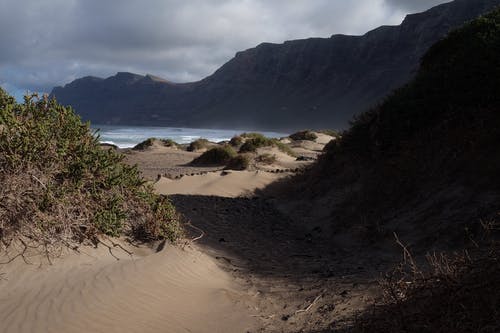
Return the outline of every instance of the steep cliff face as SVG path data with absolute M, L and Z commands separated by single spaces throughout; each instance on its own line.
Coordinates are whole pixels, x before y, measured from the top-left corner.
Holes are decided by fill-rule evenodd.
M 343 127 L 356 114 L 365 110 L 378 102 L 392 90 L 410 80 L 418 68 L 420 59 L 430 46 L 442 38 L 452 29 L 500 5 L 500 0 L 458 0 L 432 8 L 424 13 L 408 15 L 400 26 L 382 26 L 362 36 L 335 35 L 330 38 L 314 38 L 290 41 L 280 44 L 263 43 L 256 47 L 239 53 L 212 75 L 198 82 L 183 84 L 174 84 L 153 77 L 122 73 L 108 79 L 84 78 L 54 89 L 52 93 L 61 103 L 72 105 L 85 118 L 96 122 L 134 124 L 151 124 L 210 127 L 247 127 L 281 129 L 292 129 L 308 127 Z

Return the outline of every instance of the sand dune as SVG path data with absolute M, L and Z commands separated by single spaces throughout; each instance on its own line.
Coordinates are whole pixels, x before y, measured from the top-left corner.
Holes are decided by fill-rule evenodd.
M 248 298 L 233 281 L 229 275 L 218 267 L 211 258 L 195 249 L 168 247 L 164 251 L 131 258 L 123 252 L 119 262 L 111 256 L 103 246 L 98 249 L 86 249 L 87 254 L 69 254 L 52 265 L 26 265 L 21 259 L 0 268 L 3 274 L 0 283 L 0 332 L 182 332 L 246 332 L 254 326 L 254 320 L 249 309 L 242 302 Z
M 185 194 L 212 195 L 224 197 L 235 197 L 246 194 L 251 193 L 257 189 L 262 188 L 274 181 L 287 175 L 286 173 L 275 174 L 267 172 L 258 171 L 230 171 L 226 172 L 216 172 L 186 177 L 177 180 L 173 180 L 162 177 L 159 181 L 154 184 L 155 190 L 157 193 L 169 195 L 174 194 Z
M 275 281 L 258 282 L 251 277 L 235 275 L 231 263 L 223 270 L 216 262 L 221 253 L 206 246 L 201 252 L 193 244 L 184 248 L 169 246 L 158 254 L 146 247 L 133 248 L 133 257 L 121 250 L 113 251 L 121 260 L 116 260 L 103 245 L 96 248 L 84 247 L 81 254 L 69 252 L 49 264 L 44 256 L 36 255 L 29 258 L 31 265 L 19 259 L 6 265 L 0 265 L 0 332 L 163 332 L 249 332 L 264 327 L 278 328 L 307 322 L 308 318 L 295 316 L 287 322 L 281 321 L 280 312 L 292 315 L 317 296 L 318 291 L 292 285 L 284 298 L 274 295 Z M 260 171 L 219 171 L 173 179 L 162 177 L 154 185 L 156 193 L 216 196 L 230 198 L 248 195 L 289 174 L 265 172 L 270 171 L 299 168 L 311 163 L 297 160 L 274 147 L 258 148 L 257 154 L 272 154 L 277 160 L 271 165 L 253 165 Z M 174 176 L 215 170 L 221 167 L 193 167 L 187 163 L 200 154 L 164 147 L 155 146 L 145 151 L 127 151 L 127 162 L 138 165 L 143 173 L 151 181 L 159 174 Z M 262 248 L 263 253 L 275 253 L 277 228 L 262 222 L 275 219 L 274 213 L 261 220 L 262 214 L 268 207 L 259 207 L 251 215 L 251 222 L 268 226 L 272 232 L 266 231 L 272 237 L 267 247 Z M 216 223 L 197 221 L 208 233 L 206 239 L 238 239 L 226 233 L 222 234 L 216 230 L 228 230 L 218 214 L 212 218 Z M 316 156 L 309 146 L 294 147 L 299 155 Z M 260 295 L 263 289 L 275 296 L 270 302 Z M 302 288 L 309 294 L 294 295 Z M 0 257 L 0 262 L 6 262 L 4 252 Z M 246 210 L 237 205 L 235 212 Z M 242 231 L 237 228 L 233 232 L 237 235 Z M 279 262 L 288 257 L 279 255 Z M 231 211 L 232 203 L 224 209 Z M 237 227 L 231 223 L 230 229 Z M 244 233 L 251 237 L 247 229 Z

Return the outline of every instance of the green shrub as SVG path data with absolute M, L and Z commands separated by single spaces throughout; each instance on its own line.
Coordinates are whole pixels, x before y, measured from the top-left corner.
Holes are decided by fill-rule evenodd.
M 255 152 L 257 148 L 265 147 L 269 146 L 273 146 L 273 139 L 268 138 L 259 133 L 243 133 L 241 137 L 248 138 L 240 148 L 240 152 L 242 153 L 251 152 Z
M 235 150 L 229 145 L 224 146 L 211 148 L 195 159 L 192 162 L 193 165 L 224 165 L 229 162 L 232 158 L 236 156 Z
M 112 150 L 101 149 L 98 137 L 93 136 L 88 123 L 84 124 L 71 108 L 64 107 L 46 97 L 40 98 L 36 95 L 26 96 L 23 104 L 17 103 L 0 88 L 0 125 L 3 129 L 0 134 L 0 176 L 2 204 L 0 208 L 0 238 L 4 244 L 16 238 L 23 238 L 42 245 L 67 244 L 74 242 L 96 241 L 100 235 L 118 236 L 123 235 L 142 240 L 150 240 L 179 235 L 169 230 L 179 230 L 179 217 L 168 200 L 154 194 L 151 186 L 146 186 L 136 167 L 122 163 L 123 156 Z
M 248 169 L 250 162 L 250 158 L 246 155 L 239 154 L 228 161 L 225 169 L 230 170 L 244 170 Z
M 303 130 L 305 131 L 300 131 L 289 136 L 291 139 L 296 141 L 301 140 L 314 141 L 317 139 L 317 135 L 313 132 L 308 130 Z
M 201 138 L 190 143 L 190 144 L 187 149 L 187 150 L 192 152 L 207 148 L 208 147 L 210 143 L 207 139 Z

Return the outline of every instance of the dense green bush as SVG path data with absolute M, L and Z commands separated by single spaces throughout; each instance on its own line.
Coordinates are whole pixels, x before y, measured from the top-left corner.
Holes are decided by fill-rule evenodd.
M 137 239 L 149 240 L 167 237 L 172 240 L 179 236 L 180 229 L 178 215 L 168 200 L 155 194 L 139 175 L 137 168 L 122 163 L 123 156 L 112 150 L 101 149 L 97 137 L 92 134 L 88 123 L 84 124 L 71 108 L 64 107 L 45 97 L 27 96 L 22 104 L 17 103 L 0 88 L 0 143 L 0 199 L 0 237 L 4 242 L 17 238 L 25 238 L 43 245 L 87 240 L 96 241 L 101 234 L 113 236 L 126 235 Z
M 232 158 L 236 156 L 235 150 L 229 145 L 224 146 L 211 148 L 195 159 L 192 162 L 193 165 L 226 165 Z

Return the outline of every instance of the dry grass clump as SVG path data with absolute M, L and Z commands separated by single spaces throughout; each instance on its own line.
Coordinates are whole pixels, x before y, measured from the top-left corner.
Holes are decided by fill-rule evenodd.
M 192 152 L 197 151 L 203 149 L 207 149 L 205 148 L 209 147 L 210 143 L 207 139 L 201 138 L 189 143 L 191 144 L 187 147 L 187 151 L 191 151 Z
M 122 163 L 123 156 L 112 150 L 101 149 L 97 138 L 91 134 L 89 124 L 83 124 L 71 108 L 64 107 L 45 97 L 27 96 L 23 104 L 18 104 L 0 88 L 0 124 L 3 129 L 0 134 L 0 240 L 4 246 L 16 240 L 29 241 L 37 246 L 68 245 L 75 242 L 98 242 L 100 235 L 118 236 L 124 235 L 141 240 L 150 240 L 164 238 L 175 240 L 180 234 L 179 218 L 173 206 L 165 197 L 157 196 L 139 175 L 137 168 Z
M 448 255 L 443 253 L 428 254 L 426 264 L 423 268 L 415 262 L 407 248 L 403 246 L 404 260 L 381 280 L 384 296 L 380 303 L 376 304 L 370 313 L 359 318 L 354 326 L 345 331 L 352 332 L 444 332 L 500 332 L 500 243 L 493 241 L 483 247 L 479 247 L 476 242 L 474 248 Z M 499 231 L 498 224 L 489 224 L 489 231 Z
M 173 140 L 171 139 L 160 139 L 161 143 L 166 147 L 179 147 L 179 144 Z
M 230 160 L 236 156 L 236 151 L 232 147 L 228 145 L 223 145 L 225 146 L 215 147 L 210 149 L 203 153 L 203 154 L 192 161 L 192 165 L 226 165 Z
M 255 161 L 258 163 L 264 164 L 266 165 L 270 165 L 276 162 L 277 159 L 275 155 L 267 153 L 265 153 L 256 157 Z
M 289 137 L 293 140 L 296 141 L 302 140 L 309 141 L 314 141 L 318 138 L 316 134 L 313 132 L 309 130 L 303 130 L 305 131 L 300 131 L 290 135 Z

